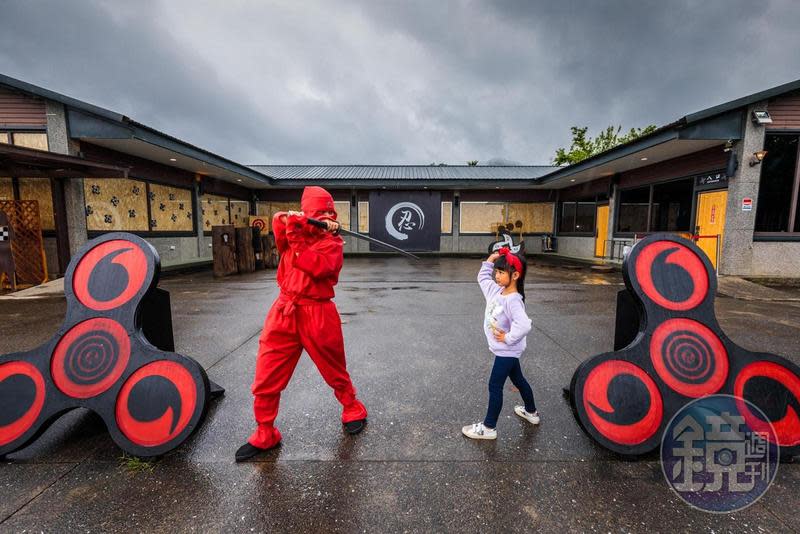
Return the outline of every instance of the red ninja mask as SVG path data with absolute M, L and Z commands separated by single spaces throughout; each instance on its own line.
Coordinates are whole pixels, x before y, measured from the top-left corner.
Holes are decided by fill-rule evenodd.
M 309 186 L 304 188 L 301 200 L 301 209 L 305 216 L 316 219 L 327 219 L 336 220 L 337 216 L 331 194 L 322 187 L 314 186 Z M 332 212 L 334 215 L 323 215 L 324 212 Z

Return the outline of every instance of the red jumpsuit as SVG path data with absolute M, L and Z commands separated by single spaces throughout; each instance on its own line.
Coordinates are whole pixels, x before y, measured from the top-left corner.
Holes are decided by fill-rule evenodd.
M 307 352 L 343 407 L 342 422 L 346 423 L 367 418 L 365 406 L 356 397 L 356 391 L 347 372 L 340 316 L 333 301 L 334 291 L 343 262 L 343 242 L 340 237 L 307 225 L 305 216 L 289 216 L 286 224 L 280 219 L 287 213 L 279 213 L 274 216 L 272 224 L 280 259 L 277 275 L 280 294 L 268 313 L 260 339 L 255 378 L 252 388 L 257 429 L 248 440 L 253 446 L 266 449 L 278 444 L 282 436 L 274 424 L 278 412 L 280 395 L 289 382 L 303 349 Z M 323 211 L 333 211 L 333 199 L 327 191 L 318 187 L 308 187 L 304 190 L 301 206 L 304 214 L 313 217 Z

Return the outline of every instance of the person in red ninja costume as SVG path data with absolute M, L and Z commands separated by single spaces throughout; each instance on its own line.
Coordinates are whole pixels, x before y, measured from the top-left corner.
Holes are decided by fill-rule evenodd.
M 343 407 L 342 420 L 345 430 L 351 434 L 358 434 L 366 424 L 367 410 L 356 397 L 356 391 L 347 372 L 340 316 L 332 299 L 343 262 L 343 240 L 335 233 L 338 229 L 337 217 L 332 196 L 324 188 L 313 186 L 304 189 L 301 201 L 302 212 L 276 213 L 271 222 L 280 258 L 276 279 L 281 292 L 269 311 L 261 334 L 253 387 L 255 420 L 258 426 L 246 443 L 236 451 L 236 462 L 244 461 L 279 444 L 282 437 L 274 422 L 278 413 L 280 395 L 289 382 L 303 349 L 307 352 Z M 309 217 L 327 222 L 327 231 L 316 228 L 306 223 Z

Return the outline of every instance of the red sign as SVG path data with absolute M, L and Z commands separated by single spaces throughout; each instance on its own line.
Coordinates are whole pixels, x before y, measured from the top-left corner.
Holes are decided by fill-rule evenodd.
M 742 211 L 752 211 L 752 206 L 753 202 L 752 198 L 746 197 L 742 199 Z

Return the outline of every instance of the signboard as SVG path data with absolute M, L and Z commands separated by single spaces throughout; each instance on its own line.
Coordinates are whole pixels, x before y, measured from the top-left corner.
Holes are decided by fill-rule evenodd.
M 370 193 L 369 204 L 369 232 L 370 236 L 408 251 L 438 251 L 440 247 L 441 223 L 441 195 L 437 192 L 380 191 Z M 384 251 L 385 249 L 370 243 L 370 251 Z
M 728 183 L 728 178 L 724 172 L 715 172 L 713 173 L 707 173 L 695 176 L 695 183 L 697 187 L 704 187 L 713 186 L 714 188 L 719 187 L 727 187 Z
M 741 207 L 742 211 L 752 211 L 752 206 L 753 202 L 752 198 L 746 197 L 742 199 L 742 205 Z

